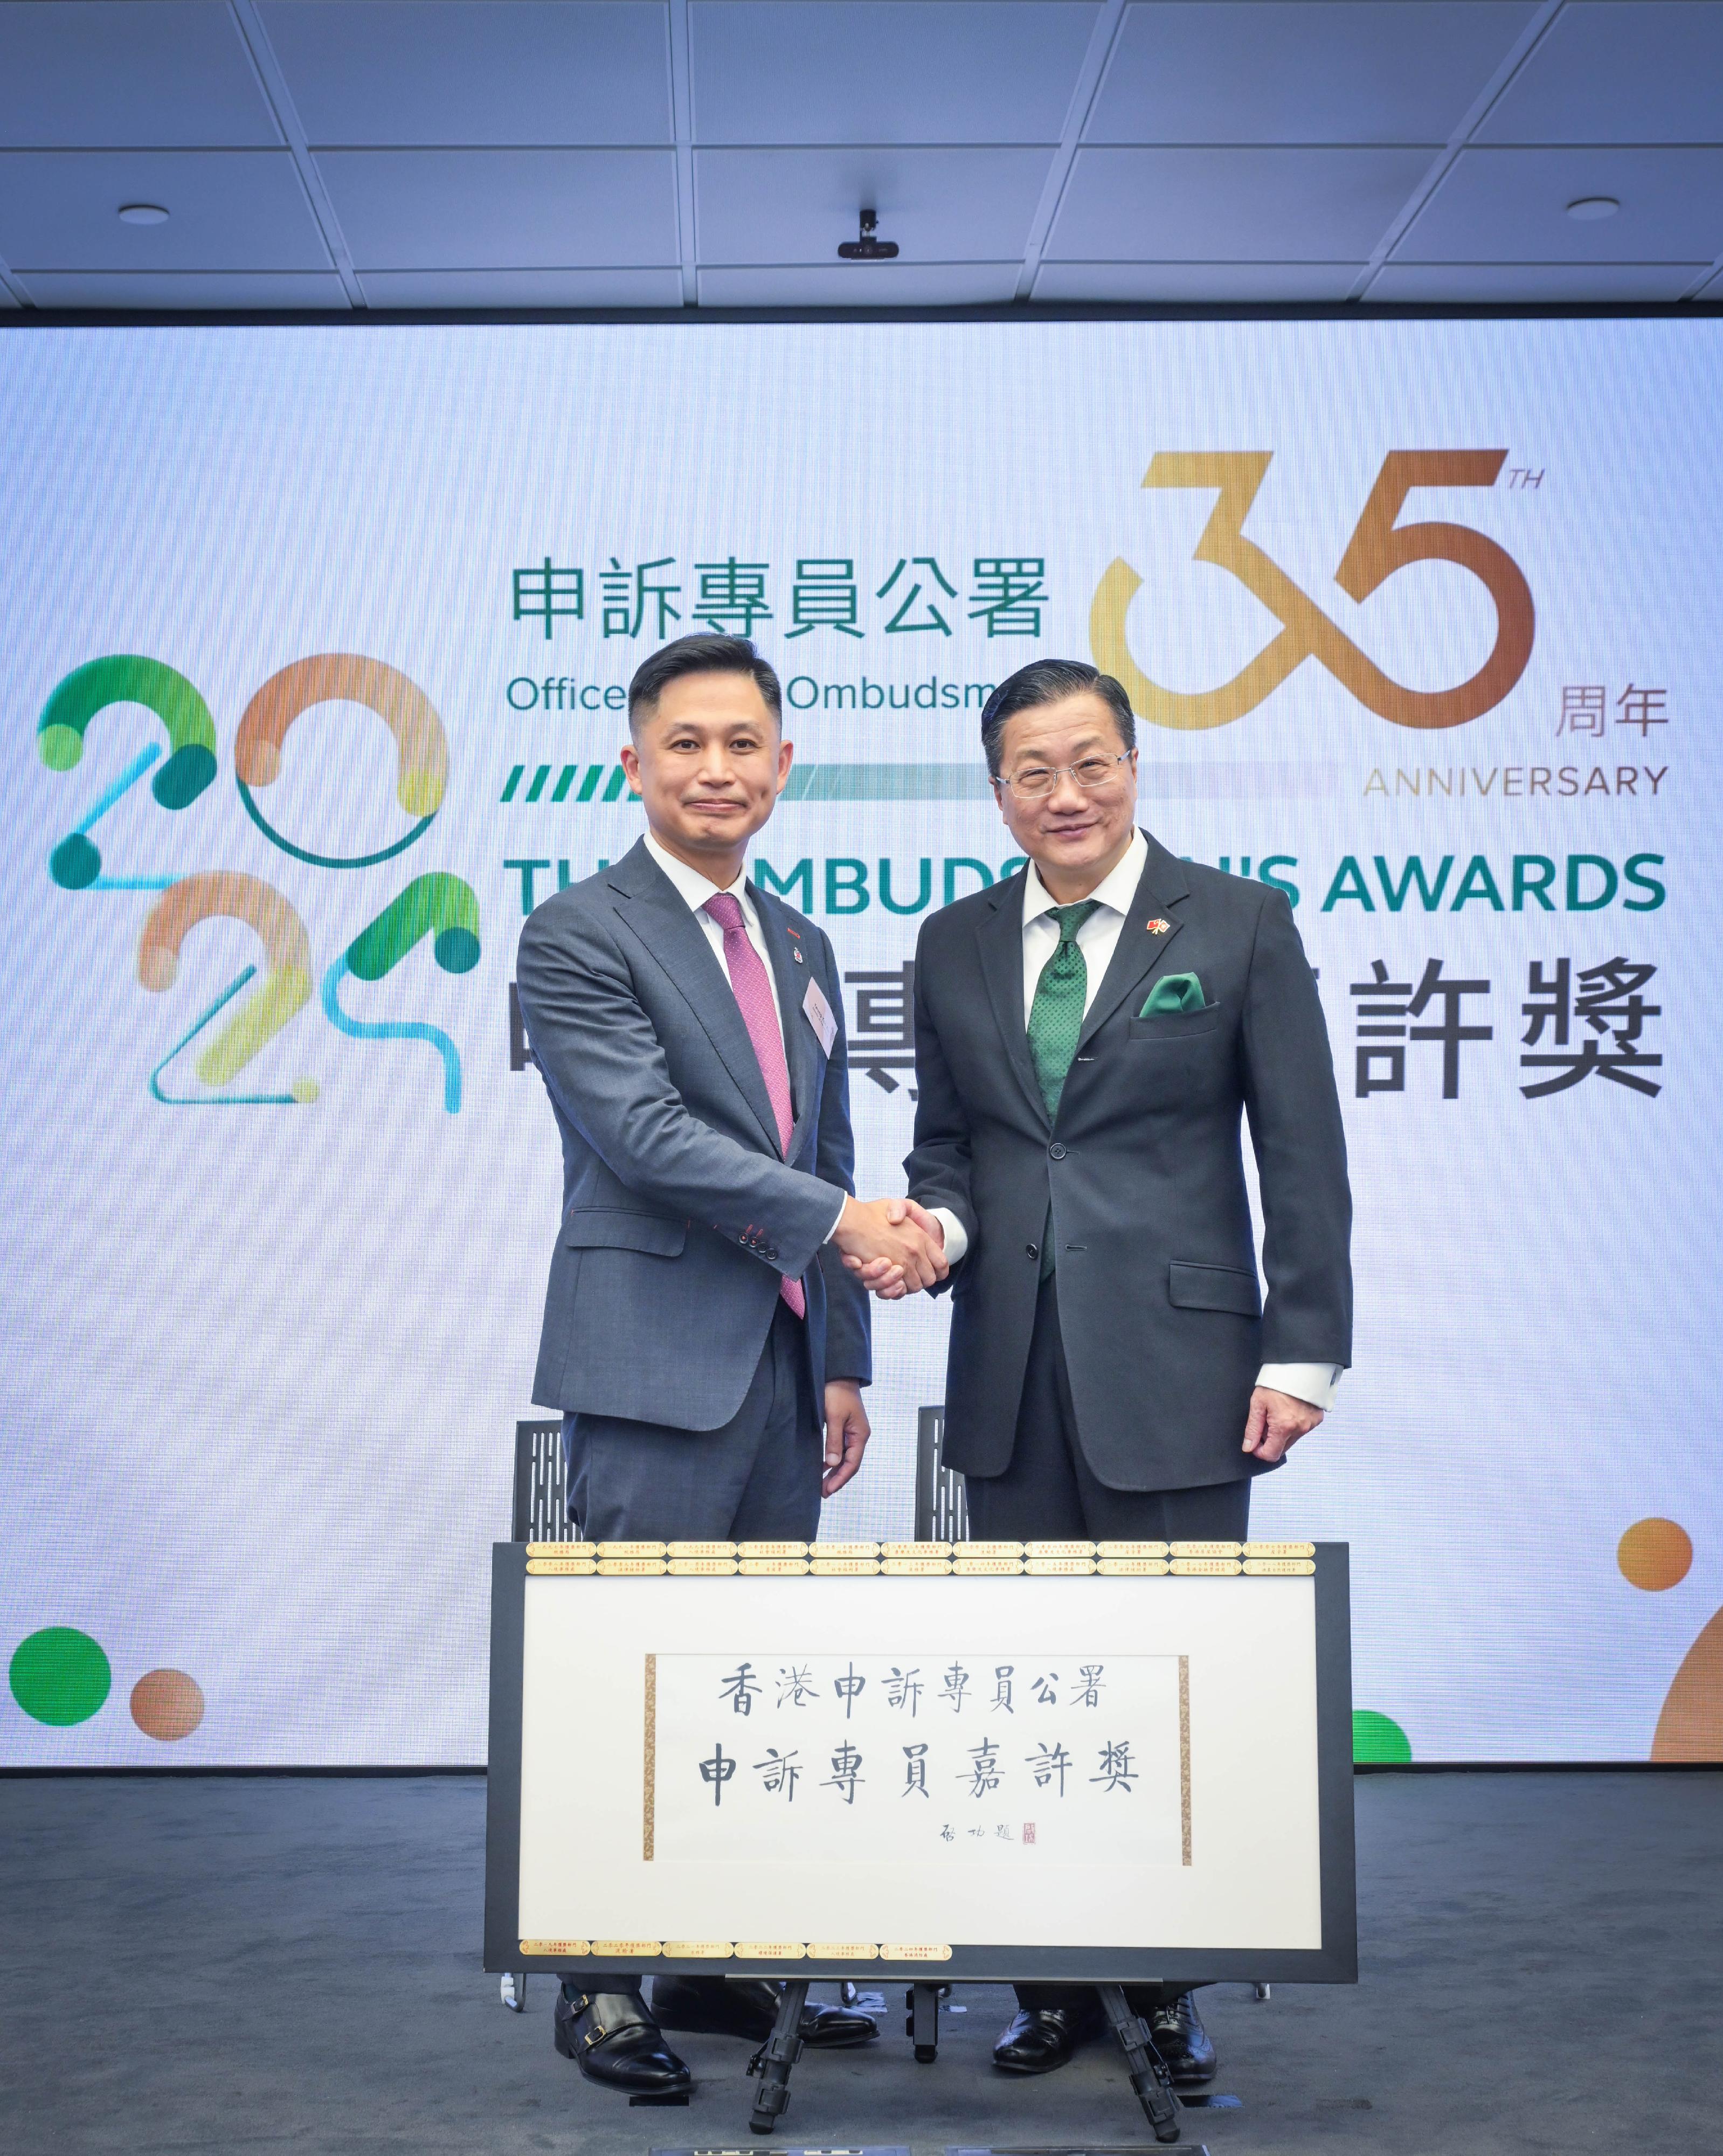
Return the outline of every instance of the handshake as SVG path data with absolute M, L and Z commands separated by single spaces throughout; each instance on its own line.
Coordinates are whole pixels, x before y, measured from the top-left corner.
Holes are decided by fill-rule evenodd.
M 950 1269 L 944 1253 L 944 1230 L 940 1222 L 913 1200 L 900 1198 L 863 1202 L 848 1198 L 833 1238 L 845 1265 L 880 1300 L 896 1300 L 932 1286 L 946 1277 Z

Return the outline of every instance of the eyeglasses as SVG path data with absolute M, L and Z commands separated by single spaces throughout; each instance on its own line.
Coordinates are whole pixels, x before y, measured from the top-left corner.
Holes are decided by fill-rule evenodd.
M 1112 757 L 1094 756 L 1067 767 L 1051 767 L 1033 765 L 1023 767 L 1011 778 L 1000 777 L 997 783 L 1006 787 L 1019 799 L 1044 798 L 1054 791 L 1060 778 L 1068 772 L 1079 788 L 1092 791 L 1107 783 L 1115 774 L 1117 765 L 1133 761 L 1136 752 L 1133 749 Z

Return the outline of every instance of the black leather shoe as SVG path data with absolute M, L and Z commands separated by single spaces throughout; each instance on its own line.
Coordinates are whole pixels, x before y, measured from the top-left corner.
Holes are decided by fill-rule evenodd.
M 1099 2033 L 1099 2016 L 1091 2005 L 1078 2005 L 1053 2008 L 1020 2009 L 995 2042 L 992 2056 L 996 2066 L 1009 2072 L 1039 2075 L 1065 2066 L 1079 2048 Z
M 554 2047 L 562 2056 L 574 2060 L 585 2078 L 635 2095 L 661 2097 L 687 2094 L 693 2084 L 687 2066 L 669 2050 L 638 1993 L 597 1993 L 569 1998 L 559 1994 L 554 2012 Z
M 1187 1991 L 1172 2002 L 1156 2010 L 1148 2018 L 1152 2042 L 1167 2066 L 1175 2087 L 1198 2087 L 1214 2080 L 1218 2069 L 1217 2052 L 1199 2018 L 1192 1993 Z
M 781 1985 L 770 1980 L 692 1979 L 669 1976 L 654 1979 L 653 2010 L 661 2026 L 676 2030 L 735 2035 L 761 2044 L 771 2035 L 778 2010 Z M 798 2025 L 799 2039 L 808 2048 L 838 2048 L 869 2042 L 878 2035 L 878 2025 L 870 2016 L 855 2010 L 811 2003 L 804 2006 Z

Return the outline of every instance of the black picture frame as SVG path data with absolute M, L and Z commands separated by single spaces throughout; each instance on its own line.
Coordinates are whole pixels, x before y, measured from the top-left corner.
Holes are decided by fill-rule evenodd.
M 644 1964 L 654 1974 L 823 1980 L 878 1979 L 890 1981 L 1177 1983 L 1182 1988 L 1211 1982 L 1355 1983 L 1357 1979 L 1356 1859 L 1354 1825 L 1348 1545 L 1315 1545 L 1315 1613 L 1317 1708 L 1318 1831 L 1322 1943 L 1318 1949 L 1206 1951 L 953 1944 L 950 1959 L 939 1962 L 695 1960 L 657 1955 Z M 518 1928 L 525 1602 L 527 1553 L 525 1543 L 499 1543 L 493 1547 L 489 1772 L 487 1790 L 485 1962 L 486 1970 L 557 1972 L 567 1964 L 558 1958 L 522 1956 Z

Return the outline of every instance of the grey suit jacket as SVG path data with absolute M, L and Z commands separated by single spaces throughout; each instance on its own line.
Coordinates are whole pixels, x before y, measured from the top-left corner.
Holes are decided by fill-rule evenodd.
M 961 1471 L 995 1475 L 1008 1465 L 1038 1293 L 1039 1248 L 1051 1204 L 1060 1327 L 1081 1442 L 1090 1465 L 1109 1486 L 1138 1491 L 1212 1485 L 1258 1471 L 1240 1446 L 1256 1370 L 1265 1361 L 1348 1363 L 1351 1332 L 1350 1209 L 1343 1133 L 1322 1008 L 1285 896 L 1268 886 L 1177 860 L 1151 837 L 1148 860 L 1114 955 L 1086 1016 L 1055 1122 L 1049 1123 L 1029 1050 L 1023 1006 L 1022 927 L 1024 872 L 931 916 L 920 936 L 915 987 L 919 1106 L 906 1170 L 914 1198 L 954 1211 L 972 1239 L 955 1268 L 943 1457 Z M 1195 972 L 1208 998 L 1205 1009 L 1139 1018 L 1157 974 Z M 1268 1297 L 1261 1301 L 1241 1152 L 1240 1113 L 1248 1116 L 1259 1170 Z
M 533 1399 L 538 1404 L 702 1431 L 720 1427 L 739 1410 L 765 1343 L 784 1273 L 801 1279 L 807 1296 L 806 1333 L 816 1403 L 826 1378 L 869 1379 L 869 1298 L 825 1240 L 854 1173 L 841 989 L 830 942 L 814 924 L 751 886 L 782 1004 L 795 1126 L 783 1151 L 757 1058 L 726 972 L 687 905 L 640 843 L 616 865 L 548 898 L 529 916 L 520 939 L 516 979 L 524 1023 L 557 1119 L 564 1158 L 564 1214 L 551 1270 Z M 803 1008 L 810 976 L 818 981 L 839 1029 L 828 1058 Z

